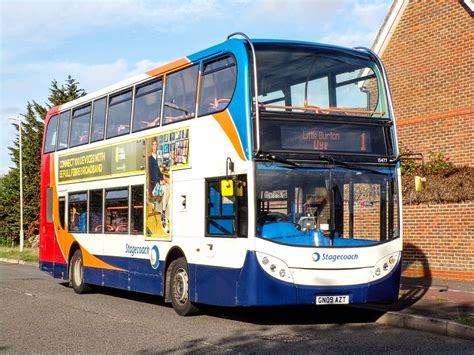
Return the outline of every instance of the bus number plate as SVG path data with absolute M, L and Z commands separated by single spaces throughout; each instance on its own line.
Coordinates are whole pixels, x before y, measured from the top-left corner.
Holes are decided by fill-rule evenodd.
M 316 305 L 341 304 L 349 304 L 349 296 L 347 295 L 325 295 L 323 296 L 316 296 Z

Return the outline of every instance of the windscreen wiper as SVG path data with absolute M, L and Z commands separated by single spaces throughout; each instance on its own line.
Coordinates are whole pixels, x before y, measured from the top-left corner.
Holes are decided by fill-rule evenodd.
M 267 161 L 271 161 L 280 163 L 288 165 L 294 168 L 298 168 L 302 166 L 301 165 L 295 162 L 293 162 L 287 159 L 280 156 L 273 154 L 265 153 L 261 153 L 255 158 L 263 162 Z
M 338 165 L 336 166 L 340 166 L 349 170 L 365 172 L 368 172 L 380 175 L 386 175 L 385 173 L 375 170 L 367 168 L 363 168 L 347 163 L 343 161 L 337 160 L 332 156 L 327 154 L 320 154 L 317 156 L 317 160 L 324 161 L 328 163 L 332 163 L 333 166 Z

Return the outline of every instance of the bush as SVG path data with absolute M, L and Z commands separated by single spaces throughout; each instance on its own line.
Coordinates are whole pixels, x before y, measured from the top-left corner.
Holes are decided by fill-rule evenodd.
M 442 174 L 448 174 L 454 171 L 456 166 L 451 162 L 449 157 L 446 157 L 444 153 L 437 153 L 429 152 L 429 160 L 425 166 L 425 171 L 427 175 Z

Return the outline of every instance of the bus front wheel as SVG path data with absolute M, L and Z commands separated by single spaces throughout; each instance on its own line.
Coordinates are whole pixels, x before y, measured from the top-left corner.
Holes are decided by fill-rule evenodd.
M 188 272 L 187 263 L 184 257 L 182 257 L 175 260 L 170 264 L 171 272 L 171 277 L 170 279 L 171 285 L 170 289 L 172 305 L 176 313 L 182 316 L 189 316 L 195 314 L 199 312 L 198 308 L 190 301 L 189 296 L 189 276 Z
M 73 288 L 76 293 L 81 294 L 88 292 L 90 288 L 84 281 L 84 273 L 82 251 L 79 249 L 74 252 L 74 253 L 70 263 L 70 276 L 71 284 Z

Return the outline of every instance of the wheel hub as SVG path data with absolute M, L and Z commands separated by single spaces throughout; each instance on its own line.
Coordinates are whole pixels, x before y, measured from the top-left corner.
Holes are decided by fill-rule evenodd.
M 186 270 L 185 270 L 181 268 L 176 272 L 173 284 L 173 289 L 174 297 L 180 304 L 184 304 L 187 302 L 188 296 L 188 276 Z

